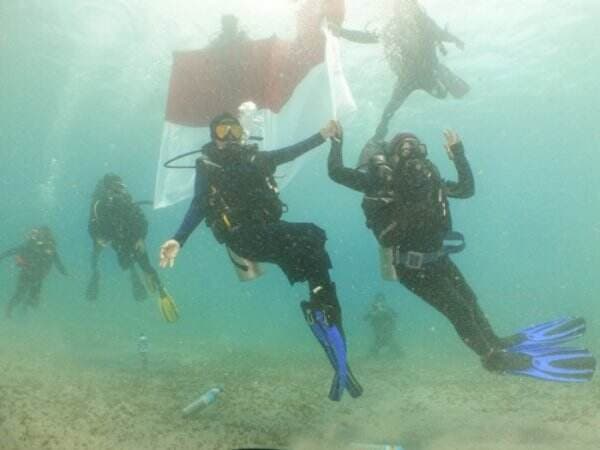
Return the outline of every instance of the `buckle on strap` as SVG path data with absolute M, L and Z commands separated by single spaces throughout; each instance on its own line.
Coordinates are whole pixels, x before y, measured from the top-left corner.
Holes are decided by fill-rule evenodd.
M 330 320 L 326 311 L 326 307 L 316 308 L 308 302 L 303 302 L 301 305 L 302 310 L 305 317 L 305 320 L 310 327 L 316 323 L 321 324 L 326 326 L 330 326 Z
M 423 265 L 425 257 L 424 253 L 410 251 L 406 253 L 406 257 L 405 266 L 411 269 L 421 269 Z

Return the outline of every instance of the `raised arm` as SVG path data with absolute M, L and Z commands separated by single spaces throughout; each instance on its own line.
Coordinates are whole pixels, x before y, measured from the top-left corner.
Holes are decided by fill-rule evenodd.
M 454 131 L 445 130 L 446 144 L 445 146 L 448 153 L 449 157 L 453 162 L 456 168 L 458 176 L 458 181 L 446 181 L 447 193 L 448 197 L 465 199 L 473 196 L 475 192 L 474 178 L 469 164 L 466 158 L 463 144 L 458 135 Z
M 264 152 L 260 152 L 260 156 L 264 158 L 265 162 L 274 168 L 280 165 L 290 162 L 324 143 L 325 139 L 321 133 L 317 133 L 312 136 L 296 144 L 280 149 Z
M 375 44 L 379 43 L 379 37 L 376 33 L 372 32 L 346 29 L 340 27 L 340 32 L 339 37 L 351 42 L 365 44 Z
M 328 159 L 328 173 L 330 178 L 335 182 L 343 185 L 351 189 L 361 192 L 366 192 L 369 178 L 367 174 L 359 170 L 345 167 L 343 161 L 342 149 L 343 147 L 343 138 L 340 134 L 340 138 L 336 140 L 332 140 L 331 147 Z
M 372 32 L 355 30 L 351 30 L 343 28 L 339 25 L 334 23 L 330 23 L 329 26 L 330 29 L 334 35 L 348 41 L 356 43 L 367 44 L 375 44 L 379 43 L 379 37 L 377 33 Z
M 277 166 L 292 161 L 305 153 L 321 145 L 326 140 L 335 136 L 338 130 L 338 124 L 331 119 L 319 132 L 307 139 L 291 146 L 276 150 L 264 152 L 259 152 L 259 156 L 263 160 L 259 162 L 265 165 L 269 169 L 274 172 Z

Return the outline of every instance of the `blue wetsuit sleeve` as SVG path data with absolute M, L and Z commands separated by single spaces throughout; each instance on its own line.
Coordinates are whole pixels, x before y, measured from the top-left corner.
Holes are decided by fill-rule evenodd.
M 206 178 L 197 167 L 196 173 L 195 186 L 195 193 L 193 199 L 182 223 L 173 239 L 179 242 L 182 247 L 192 233 L 203 220 L 206 216 L 205 205 L 204 199 L 208 191 L 208 182 Z
M 465 199 L 473 196 L 475 192 L 475 187 L 473 174 L 465 155 L 463 144 L 460 142 L 451 147 L 451 150 L 454 156 L 453 161 L 457 170 L 458 176 L 458 181 L 445 181 L 448 197 Z
M 316 133 L 316 134 L 296 144 L 280 149 L 264 152 L 260 152 L 261 157 L 273 168 L 291 161 L 297 158 L 307 152 L 319 146 L 325 142 L 325 140 L 320 133 Z

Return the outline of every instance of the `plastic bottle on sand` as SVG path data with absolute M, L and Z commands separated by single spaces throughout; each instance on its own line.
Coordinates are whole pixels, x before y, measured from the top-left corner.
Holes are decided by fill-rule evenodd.
M 184 408 L 182 412 L 183 416 L 186 417 L 198 411 L 207 407 L 216 401 L 219 394 L 223 392 L 223 387 L 216 387 L 209 390 L 202 395 L 196 400 Z

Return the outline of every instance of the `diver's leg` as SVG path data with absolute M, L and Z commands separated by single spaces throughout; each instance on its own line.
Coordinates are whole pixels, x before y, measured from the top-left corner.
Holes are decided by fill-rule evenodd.
M 419 270 L 409 269 L 403 266 L 398 266 L 397 270 L 401 283 L 448 318 L 463 341 L 478 355 L 484 356 L 493 351 L 495 347 L 494 342 L 490 342 L 476 320 L 469 300 L 463 297 L 453 284 L 452 275 L 448 258 L 444 258 L 434 263 L 430 264 Z
M 93 251 L 92 250 L 91 263 L 92 274 L 91 276 L 86 289 L 86 297 L 88 301 L 96 301 L 98 296 L 99 287 L 100 281 L 100 274 L 98 265 L 99 261 L 99 257 L 102 251 L 102 246 L 98 242 L 94 240 Z
M 487 317 L 479 305 L 476 295 L 456 265 L 449 259 L 448 269 L 451 282 L 455 288 L 469 306 L 473 320 L 477 323 L 482 333 L 491 344 L 495 347 L 501 347 L 501 340 L 495 333 Z
M 38 278 L 32 279 L 29 285 L 29 298 L 27 304 L 33 308 L 37 308 L 40 302 L 43 279 L 42 276 Z
M 5 307 L 5 318 L 11 318 L 14 307 L 21 303 L 28 291 L 29 288 L 28 277 L 23 269 L 21 271 L 18 278 L 17 283 L 14 294 L 7 303 Z
M 332 267 L 329 258 L 325 249 L 326 235 L 324 231 L 314 224 L 306 223 L 290 223 L 282 221 L 276 223 L 241 227 L 230 235 L 227 241 L 228 246 L 238 255 L 253 261 L 277 264 L 284 272 L 291 284 L 308 280 L 311 290 L 320 285 L 326 285 L 330 283 L 328 270 Z
M 378 357 L 379 355 L 380 347 L 378 342 L 377 339 L 374 339 L 373 343 L 372 343 L 370 348 L 369 355 L 374 358 Z
M 130 280 L 132 287 L 132 292 L 134 297 L 136 301 L 140 302 L 146 300 L 148 297 L 148 293 L 142 282 L 136 269 L 134 265 L 131 265 L 129 269 Z
M 157 272 L 151 264 L 147 253 L 145 249 L 142 249 L 137 252 L 135 256 L 137 263 L 144 273 L 147 279 L 149 284 L 152 291 L 158 291 L 161 296 L 165 296 L 165 290 L 159 277 Z
M 388 132 L 389 122 L 408 97 L 416 88 L 415 84 L 412 79 L 398 78 L 391 97 L 385 108 L 375 134 L 372 139 L 376 141 L 380 141 L 384 140 Z
M 404 354 L 397 342 L 396 339 L 392 338 L 391 339 L 388 343 L 388 347 L 389 347 L 391 352 L 398 357 L 400 357 Z
M 386 340 L 384 335 L 378 334 L 376 334 L 375 337 L 374 348 L 375 352 L 375 356 L 378 356 L 383 348 L 387 346 Z
M 335 285 L 331 280 L 329 274 L 331 263 L 325 248 L 326 236 L 324 230 L 311 223 L 290 223 L 281 221 L 271 224 L 241 227 L 233 233 L 227 243 L 234 252 L 242 257 L 261 262 L 268 262 L 276 264 L 283 270 L 291 283 L 308 281 L 311 298 L 300 305 L 311 330 L 323 348 L 335 371 L 329 398 L 338 401 L 346 387 L 354 398 L 362 395 L 362 388 L 355 379 L 347 364 L 345 335 L 342 326 L 342 316 Z
M 128 271 L 132 288 L 132 293 L 136 301 L 140 302 L 146 300 L 148 297 L 148 293 L 141 280 L 135 266 L 135 259 L 136 251 L 132 246 L 119 243 L 113 243 L 113 248 L 117 254 L 119 266 L 124 270 Z

